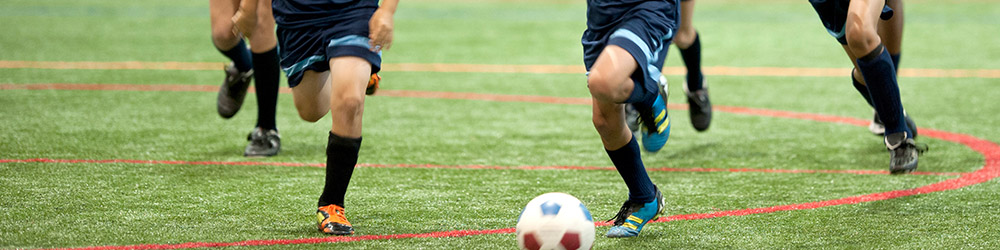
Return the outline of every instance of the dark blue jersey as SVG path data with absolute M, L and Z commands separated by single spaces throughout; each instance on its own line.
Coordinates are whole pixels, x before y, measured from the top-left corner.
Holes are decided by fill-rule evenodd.
M 273 0 L 272 7 L 276 23 L 279 26 L 289 28 L 312 27 L 326 27 L 334 25 L 340 20 L 353 20 L 366 15 L 369 17 L 374 10 L 378 8 L 378 0 Z

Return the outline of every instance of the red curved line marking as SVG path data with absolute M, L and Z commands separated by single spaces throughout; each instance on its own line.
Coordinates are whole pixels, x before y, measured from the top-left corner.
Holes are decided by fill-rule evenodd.
M 108 159 L 103 160 L 83 159 L 61 159 L 36 158 L 32 159 L 0 159 L 0 163 L 58 163 L 77 164 L 82 163 L 105 164 L 116 163 L 162 165 L 220 165 L 243 166 L 271 166 L 294 167 L 325 167 L 325 164 L 319 163 L 269 162 L 241 161 L 192 161 L 158 160 Z M 501 170 L 505 169 L 514 170 L 597 170 L 614 171 L 615 167 L 585 166 L 500 166 L 478 165 L 446 165 L 424 164 L 383 164 L 359 163 L 357 167 L 380 168 L 413 168 L 436 169 L 488 169 Z M 772 173 L 809 174 L 821 173 L 834 174 L 879 175 L 889 175 L 889 171 L 881 170 L 819 170 L 797 169 L 763 169 L 741 168 L 687 168 L 658 167 L 646 169 L 651 172 L 749 172 Z M 931 172 L 915 171 L 910 174 L 915 175 L 948 176 L 958 176 L 966 173 L 948 172 Z
M 992 142 L 967 135 L 923 128 L 919 128 L 924 136 L 962 144 L 982 154 L 985 159 L 985 164 L 981 169 L 950 179 L 916 188 L 853 196 L 831 200 L 757 208 L 753 208 L 696 214 L 676 215 L 661 218 L 652 222 L 662 222 L 678 220 L 690 220 L 769 213 L 784 211 L 810 209 L 832 206 L 891 199 L 906 196 L 951 190 L 969 186 L 991 180 L 1000 176 L 1000 146 Z M 109 249 L 113 250 L 134 249 L 173 249 L 203 247 L 242 246 L 255 246 L 289 244 L 302 244 L 389 239 L 438 237 L 456 237 L 474 235 L 508 233 L 514 232 L 512 227 L 502 229 L 478 230 L 463 230 L 414 234 L 374 235 L 347 237 L 331 237 L 284 240 L 255 240 L 221 243 L 199 242 L 176 244 L 156 244 L 117 246 L 98 246 L 74 249 Z M 785 111 L 749 108 L 717 106 L 719 111 L 741 114 L 812 120 L 823 122 L 830 122 L 861 126 L 866 125 L 867 121 L 853 118 Z M 579 104 L 579 98 L 563 98 L 551 97 L 553 101 L 546 99 L 533 100 L 545 103 L 561 103 L 568 100 L 570 104 Z M 490 95 L 501 101 L 512 101 L 505 97 L 495 97 L 501 95 Z M 518 101 L 527 101 L 524 99 L 512 98 Z M 601 227 L 607 223 L 595 223 Z M 465 96 L 485 95 L 484 93 Z M 442 93 L 440 92 L 422 92 L 426 93 Z

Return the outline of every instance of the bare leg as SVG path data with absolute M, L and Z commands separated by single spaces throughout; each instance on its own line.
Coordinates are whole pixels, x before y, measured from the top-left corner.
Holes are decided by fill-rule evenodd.
M 593 122 L 602 139 L 605 149 L 614 150 L 622 147 L 631 140 L 632 135 L 625 122 L 623 101 L 627 100 L 634 88 L 634 84 L 629 76 L 637 69 L 638 65 L 631 55 L 623 48 L 613 45 L 605 48 L 599 56 L 591 70 L 588 80 L 588 84 L 593 100 Z
M 886 4 L 894 10 L 894 16 L 888 20 L 883 20 L 878 23 L 878 33 L 881 38 L 883 43 L 890 54 L 896 55 L 901 53 L 901 47 L 903 27 L 904 21 L 903 0 L 886 0 Z
M 362 116 L 364 108 L 365 94 L 365 90 L 372 71 L 371 64 L 363 58 L 349 56 L 330 59 L 330 64 L 331 72 L 330 77 L 331 89 L 329 107 L 333 119 L 331 131 L 335 134 L 343 137 L 356 138 L 361 137 L 362 131 Z
M 221 50 L 228 50 L 236 46 L 240 39 L 234 34 L 232 32 L 233 23 L 231 19 L 235 13 L 239 6 L 239 0 L 210 0 L 210 13 L 212 36 L 214 45 Z M 270 16 L 270 7 L 268 7 L 268 13 Z M 273 28 L 273 17 L 271 17 L 272 23 L 272 30 Z
M 263 0 L 258 2 L 257 24 L 250 37 L 250 45 L 252 53 L 261 53 L 266 52 L 272 49 L 276 46 L 277 41 L 275 33 L 275 21 L 272 13 L 271 2 L 270 0 Z
M 687 49 L 693 42 L 696 35 L 696 31 L 693 25 L 693 19 L 695 0 L 690 0 L 686 1 L 681 1 L 681 17 L 680 26 L 673 40 L 677 47 L 681 49 Z
M 303 78 L 297 86 L 292 88 L 293 99 L 296 108 L 301 119 L 311 122 L 316 122 L 329 112 L 331 90 L 330 81 L 330 71 L 318 72 L 307 70 L 303 73 Z

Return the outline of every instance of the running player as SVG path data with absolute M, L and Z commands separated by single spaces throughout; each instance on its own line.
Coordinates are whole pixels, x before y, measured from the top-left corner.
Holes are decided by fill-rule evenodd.
M 344 207 L 347 188 L 357 161 L 362 139 L 362 117 L 366 92 L 371 94 L 377 86 L 378 79 L 376 74 L 381 68 L 381 49 L 388 49 L 393 39 L 393 17 L 399 0 L 384 0 L 380 7 L 377 0 L 273 0 L 260 0 L 273 7 L 274 18 L 277 24 L 277 34 L 281 49 L 280 60 L 281 66 L 285 70 L 299 116 L 305 121 L 316 122 L 328 113 L 332 116 L 332 126 L 328 132 L 327 159 L 325 185 L 317 206 L 318 229 L 325 234 L 346 235 L 355 233 L 352 224 L 347 220 Z M 238 22 L 247 19 L 251 17 L 243 17 Z M 248 10 L 247 14 L 257 13 Z
M 275 121 L 280 73 L 279 74 L 274 27 L 274 22 L 269 5 L 246 1 L 234 0 L 210 0 L 210 14 L 213 43 L 218 50 L 233 62 L 225 67 L 226 76 L 217 96 L 217 109 L 220 116 L 227 119 L 235 115 L 242 106 L 252 76 L 255 80 L 255 90 L 258 103 L 258 119 L 255 127 L 248 137 L 249 142 L 244 151 L 244 156 L 255 157 L 276 155 L 280 150 L 280 140 Z M 234 16 L 240 8 L 245 11 L 254 10 L 260 18 L 246 21 L 255 23 L 254 28 L 239 30 L 235 29 Z M 243 37 L 247 37 L 250 43 L 250 50 L 246 46 Z
M 668 139 L 670 126 L 666 111 L 665 96 L 661 95 L 660 76 L 667 50 L 677 28 L 678 9 L 677 0 L 588 0 L 587 15 L 587 28 L 582 37 L 584 53 L 584 63 L 588 72 L 588 87 L 592 96 L 593 110 L 593 122 L 602 140 L 605 150 L 629 189 L 628 198 L 619 211 L 613 218 L 613 227 L 607 232 L 606 237 L 636 237 L 647 222 L 656 218 L 662 212 L 663 196 L 650 179 L 640 157 L 639 145 L 625 124 L 625 104 L 630 103 L 638 112 L 643 125 L 642 142 L 646 149 L 654 152 L 662 148 Z
M 924 149 L 918 147 L 914 140 L 916 127 L 908 123 L 900 98 L 896 74 L 896 67 L 890 52 L 882 42 L 883 38 L 879 34 L 880 19 L 890 21 L 894 11 L 886 5 L 886 0 L 810 0 L 826 28 L 842 45 L 847 55 L 854 63 L 855 69 L 852 74 L 855 80 L 863 80 L 855 84 L 858 90 L 875 109 L 878 117 L 885 126 L 884 142 L 890 153 L 890 172 L 894 174 L 911 172 L 918 167 L 918 156 Z

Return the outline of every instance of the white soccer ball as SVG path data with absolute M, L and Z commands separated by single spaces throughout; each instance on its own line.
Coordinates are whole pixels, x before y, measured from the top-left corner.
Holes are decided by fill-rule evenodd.
M 519 248 L 531 250 L 546 249 L 591 249 L 595 238 L 595 225 L 588 209 L 576 198 L 568 194 L 555 192 L 541 195 L 530 201 L 523 210 L 516 226 L 516 235 Z

